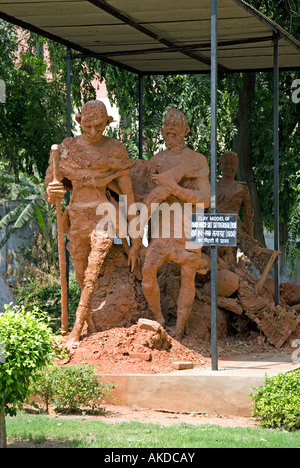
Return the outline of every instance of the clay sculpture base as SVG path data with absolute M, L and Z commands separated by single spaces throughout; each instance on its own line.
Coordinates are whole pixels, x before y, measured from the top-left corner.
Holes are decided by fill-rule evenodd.
M 279 348 L 293 339 L 300 337 L 300 330 L 293 302 L 297 301 L 299 293 L 298 289 L 295 285 L 287 283 L 281 285 L 281 303 L 279 307 L 274 307 L 274 285 L 271 277 L 266 281 L 259 295 L 255 292 L 259 279 L 242 269 L 235 268 L 233 272 L 229 266 L 220 260 L 218 299 L 218 338 L 221 340 L 238 335 L 242 338 L 247 339 L 251 336 L 255 336 L 264 342 Z M 95 325 L 98 332 L 120 327 L 129 328 L 136 324 L 140 318 L 155 320 L 148 306 L 143 294 L 141 282 L 128 270 L 127 259 L 122 246 L 114 245 L 104 262 L 101 274 L 97 283 L 92 303 L 92 314 Z M 196 293 L 188 323 L 186 338 L 199 343 L 210 341 L 210 320 L 211 316 L 210 295 L 210 273 L 205 276 L 196 274 Z M 180 270 L 178 265 L 166 263 L 158 270 L 158 279 L 162 300 L 161 306 L 167 329 L 175 327 L 176 319 L 177 301 L 181 285 Z

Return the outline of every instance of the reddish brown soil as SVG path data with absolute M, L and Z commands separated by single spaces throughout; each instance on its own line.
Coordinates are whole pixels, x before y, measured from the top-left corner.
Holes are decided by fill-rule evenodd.
M 83 335 L 79 346 L 73 350 L 73 355 L 67 360 L 60 361 L 60 364 L 68 364 L 72 365 L 86 363 L 96 365 L 100 374 L 147 374 L 168 373 L 174 371 L 173 363 L 178 361 L 193 362 L 195 367 L 211 368 L 210 342 L 200 342 L 187 336 L 180 342 L 173 338 L 174 329 L 168 327 L 165 339 L 157 340 L 157 334 L 153 331 L 139 329 L 138 324 L 128 328 L 116 328 L 91 335 Z M 274 347 L 266 344 L 255 335 L 244 342 L 234 338 L 229 338 L 219 342 L 219 359 L 224 360 L 240 356 L 270 351 L 274 351 Z M 151 360 L 147 361 L 139 357 L 132 357 L 131 353 L 151 354 Z

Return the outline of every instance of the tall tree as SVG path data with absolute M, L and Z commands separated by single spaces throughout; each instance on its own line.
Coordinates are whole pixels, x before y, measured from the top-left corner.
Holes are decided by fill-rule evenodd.
M 279 190 L 280 204 L 280 239 L 281 249 L 285 252 L 285 247 L 289 239 L 289 231 L 294 233 L 293 246 L 288 247 L 293 266 L 297 249 L 295 232 L 300 233 L 299 212 L 300 173 L 299 168 L 299 143 L 300 137 L 299 132 L 300 106 L 292 102 L 293 81 L 300 76 L 295 72 L 280 72 L 280 115 L 279 138 L 280 160 L 280 186 Z M 272 231 L 274 218 L 273 209 L 274 205 L 273 176 L 273 125 L 269 123 L 273 110 L 273 73 L 257 73 L 256 80 L 255 97 L 250 115 L 250 121 L 249 126 L 252 138 L 251 164 L 253 168 L 265 226 Z M 298 0 L 282 0 L 275 2 L 268 0 L 251 0 L 251 4 L 282 26 L 299 40 L 300 36 L 300 9 Z
M 246 182 L 249 188 L 254 212 L 254 216 L 253 220 L 254 224 L 254 229 L 253 236 L 263 245 L 265 245 L 263 221 L 262 220 L 259 198 L 253 166 L 252 155 L 252 133 L 250 127 L 250 117 L 255 98 L 256 78 L 256 73 L 244 73 L 241 78 L 241 82 L 238 87 L 239 99 L 239 107 L 236 119 L 237 132 L 234 138 L 233 149 L 239 156 L 239 161 L 238 176 L 239 180 Z
M 43 49 L 38 49 L 28 37 L 23 37 L 18 30 L 0 21 L 0 36 L 5 43 L 5 49 L 0 52 L 0 77 L 4 76 L 6 87 L 6 103 L 0 106 L 0 158 L 8 163 L 8 169 L 12 171 L 17 179 L 20 171 L 27 172 L 31 174 L 36 170 L 39 174 L 43 174 L 46 169 L 49 156 L 49 149 L 53 141 L 60 140 L 65 133 L 65 110 L 64 87 L 63 83 L 57 76 L 47 77 L 47 65 L 44 60 Z

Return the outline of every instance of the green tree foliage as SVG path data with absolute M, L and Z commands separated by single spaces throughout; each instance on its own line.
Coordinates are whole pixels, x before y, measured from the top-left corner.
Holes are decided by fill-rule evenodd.
M 280 182 L 279 190 L 280 200 L 280 219 L 282 223 L 288 223 L 298 197 L 300 181 L 299 160 L 299 153 L 300 137 L 298 125 L 300 118 L 300 106 L 292 102 L 292 82 L 297 77 L 295 73 L 282 72 L 280 79 Z M 266 226 L 271 229 L 273 222 L 274 193 L 273 188 L 273 126 L 269 124 L 273 109 L 273 87 L 272 76 L 265 74 L 257 74 L 256 99 L 252 115 L 251 123 L 253 138 L 253 161 L 256 179 L 264 215 L 264 221 Z
M 49 317 L 50 322 L 49 324 L 54 332 L 58 332 L 61 325 L 61 287 L 59 278 L 54 278 L 50 282 L 48 276 L 46 282 L 40 286 L 36 276 L 24 286 L 20 287 L 13 291 L 18 304 L 22 304 L 25 308 L 36 307 L 46 315 Z M 69 320 L 69 330 L 71 331 L 74 325 L 78 304 L 80 299 L 81 291 L 74 275 L 70 275 L 69 288 L 69 300 L 68 304 Z
M 300 181 L 299 158 L 300 132 L 299 134 L 300 104 L 292 103 L 292 87 L 294 80 L 299 79 L 299 72 L 280 72 L 280 125 L 279 129 L 280 165 L 280 185 L 279 189 L 281 233 L 283 243 L 287 245 L 287 254 L 290 259 L 292 272 L 294 271 L 296 262 L 300 257 L 299 248 L 297 244 L 297 238 L 300 234 Z M 273 74 L 257 74 L 256 100 L 252 115 L 253 153 L 253 164 L 262 210 L 264 223 L 270 231 L 273 226 L 273 209 L 274 203 L 273 180 L 273 155 L 272 151 L 273 133 L 273 127 L 269 124 L 273 109 Z M 300 9 L 298 0 L 282 0 L 278 2 L 272 2 L 268 0 L 251 0 L 251 4 L 267 16 L 271 18 L 300 40 Z
M 0 160 L 7 163 L 6 170 L 18 180 L 20 171 L 31 175 L 37 172 L 43 179 L 48 166 L 50 147 L 55 143 L 60 143 L 66 136 L 67 131 L 66 96 L 66 48 L 59 44 L 0 20 L 0 79 L 6 83 L 6 105 L 0 105 Z M 73 109 L 81 108 L 82 102 L 96 97 L 96 90 L 94 86 L 95 79 L 99 78 L 99 60 L 91 59 L 86 61 L 76 59 L 72 61 L 72 105 Z
M 48 163 L 50 146 L 56 141 L 61 141 L 66 132 L 65 115 L 65 87 L 59 73 L 55 74 L 54 66 L 48 71 L 44 57 L 44 49 L 35 35 L 24 36 L 17 29 L 0 20 L 0 34 L 2 45 L 0 56 L 0 78 L 6 82 L 6 104 L 0 106 L 0 159 L 8 162 L 10 171 L 17 180 L 20 171 L 32 174 L 36 168 L 40 175 L 44 175 Z
M 191 132 L 187 138 L 187 144 L 195 150 L 204 153 L 209 159 L 210 153 L 210 77 L 206 75 L 175 75 L 167 76 L 156 75 L 144 77 L 144 93 L 143 97 L 144 109 L 143 121 L 144 139 L 144 158 L 149 159 L 158 151 L 163 143 L 161 131 L 164 116 L 169 107 L 175 106 L 181 109 L 187 116 L 191 130 Z M 138 116 L 139 110 L 138 87 L 138 77 L 124 70 L 118 69 L 108 64 L 101 64 L 101 75 L 106 81 L 110 100 L 115 103 L 120 110 L 121 118 L 119 137 L 124 138 L 124 142 L 128 147 L 131 158 L 138 158 Z M 236 109 L 237 97 L 233 96 L 234 104 L 230 102 L 230 98 L 233 86 L 231 80 L 227 86 L 223 80 L 220 84 L 219 97 L 219 125 L 224 130 L 219 137 L 219 152 L 231 147 L 235 128 L 234 121 L 235 115 L 231 108 Z M 126 138 L 130 134 L 130 140 Z
M 0 230 L 6 228 L 8 234 L 0 241 L 0 249 L 4 246 L 10 236 L 17 230 L 23 227 L 29 220 L 34 220 L 39 227 L 44 233 L 53 254 L 53 258 L 48 260 L 50 265 L 55 265 L 54 244 L 52 236 L 52 224 L 55 218 L 54 212 L 54 208 L 45 202 L 45 190 L 42 186 L 41 181 L 37 176 L 31 176 L 20 174 L 18 183 L 15 183 L 15 178 L 4 172 L 0 174 L 0 183 L 7 185 L 10 189 L 8 195 L 10 200 L 18 200 L 19 204 L 4 217 L 0 220 Z

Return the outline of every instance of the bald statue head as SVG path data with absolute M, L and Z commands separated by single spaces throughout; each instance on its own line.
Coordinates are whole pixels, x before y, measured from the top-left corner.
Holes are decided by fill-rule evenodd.
M 83 133 L 84 138 L 89 145 L 96 146 L 101 142 L 101 140 L 104 132 L 106 128 L 113 120 L 113 118 L 108 116 L 107 110 L 105 104 L 101 101 L 96 100 L 94 101 L 90 101 L 84 105 L 83 109 L 81 114 L 76 114 L 76 120 L 81 126 Z

